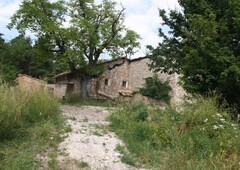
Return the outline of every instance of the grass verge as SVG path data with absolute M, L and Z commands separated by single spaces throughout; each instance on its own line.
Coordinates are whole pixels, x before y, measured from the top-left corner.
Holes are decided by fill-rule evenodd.
M 111 122 L 110 129 L 116 133 L 125 143 L 128 151 L 133 155 L 137 162 L 147 166 L 159 169 L 240 169 L 240 141 L 239 126 L 236 122 L 232 121 L 229 113 L 217 107 L 216 100 L 212 98 L 208 99 L 202 100 L 195 104 L 184 107 L 186 108 L 180 113 L 178 113 L 175 108 L 170 107 L 164 110 L 154 107 L 141 104 L 130 105 L 126 105 L 110 116 L 109 119 Z

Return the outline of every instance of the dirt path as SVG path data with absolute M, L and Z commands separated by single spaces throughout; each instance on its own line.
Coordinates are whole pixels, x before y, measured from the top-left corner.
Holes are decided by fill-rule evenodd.
M 114 170 L 132 170 L 136 169 L 125 164 L 121 162 L 120 157 L 120 153 L 114 150 L 118 144 L 122 145 L 122 142 L 117 138 L 115 134 L 106 130 L 105 126 L 109 124 L 105 119 L 109 115 L 109 111 L 105 108 L 101 107 L 95 107 L 89 106 L 79 107 L 63 105 L 61 108 L 63 115 L 67 117 L 67 123 L 71 126 L 72 130 L 61 144 L 60 143 L 59 149 L 66 154 L 63 156 L 58 156 L 58 160 L 60 164 L 61 168 L 68 170 L 87 169 L 97 169 L 101 170 L 105 169 Z

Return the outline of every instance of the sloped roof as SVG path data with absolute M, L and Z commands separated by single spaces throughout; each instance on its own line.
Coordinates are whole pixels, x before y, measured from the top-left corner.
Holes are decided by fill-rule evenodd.
M 124 61 L 128 61 L 129 63 L 138 61 L 144 59 L 149 58 L 145 56 L 146 57 L 142 57 L 131 59 L 126 58 L 128 57 L 121 57 L 110 60 L 104 61 L 101 63 L 98 64 L 110 64 L 114 62 L 122 60 Z M 67 76 L 72 73 L 70 72 L 72 71 L 65 71 L 65 72 L 58 74 L 53 77 L 55 79 L 63 76 Z M 115 68 L 114 66 L 113 68 Z

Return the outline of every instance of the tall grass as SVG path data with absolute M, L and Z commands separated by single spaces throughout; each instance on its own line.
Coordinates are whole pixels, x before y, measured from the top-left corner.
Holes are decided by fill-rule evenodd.
M 21 89 L 17 86 L 11 87 L 6 84 L 0 83 L 0 169 L 22 169 L 26 170 L 39 169 L 54 169 L 56 166 L 56 158 L 50 155 L 57 155 L 58 150 L 57 146 L 62 140 L 61 134 L 62 134 L 70 128 L 64 125 L 64 121 L 59 113 L 59 103 L 57 99 L 52 96 L 52 94 L 45 90 L 41 89 L 30 91 L 26 89 Z
M 231 117 L 229 113 L 217 107 L 216 100 L 213 98 L 209 98 L 188 106 L 179 114 L 174 108 L 161 109 L 154 107 L 147 106 L 142 104 L 136 105 L 127 105 L 109 117 L 111 123 L 110 127 L 118 136 L 124 140 L 128 149 L 132 154 L 140 163 L 160 169 L 240 169 L 240 132 L 239 125 L 231 119 Z
M 8 84 L 1 83 L 0 86 L 0 140 L 14 137 L 14 135 L 20 133 L 21 129 L 30 125 L 33 123 L 42 121 L 54 116 L 59 113 L 58 107 L 59 107 L 58 101 L 46 90 L 40 89 L 33 91 L 29 92 L 29 90 L 20 89 L 18 86 L 13 87 L 6 85 Z

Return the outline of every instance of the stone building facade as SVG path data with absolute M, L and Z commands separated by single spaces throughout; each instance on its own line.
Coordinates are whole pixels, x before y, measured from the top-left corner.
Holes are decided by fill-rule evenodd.
M 88 84 L 88 88 L 89 96 L 96 97 L 102 97 L 113 98 L 111 99 L 117 98 L 122 95 L 123 96 L 131 96 L 132 92 L 138 91 L 142 87 L 143 87 L 145 83 L 145 79 L 154 75 L 153 71 L 150 71 L 148 65 L 150 61 L 147 57 L 143 57 L 130 60 L 126 58 L 121 58 L 114 60 L 109 61 L 105 63 L 105 70 L 102 75 L 102 76 L 97 79 L 92 79 Z M 176 74 L 170 75 L 163 73 L 157 73 L 159 79 L 163 81 L 169 81 L 170 86 L 172 87 L 171 96 L 172 97 L 171 102 L 176 103 L 181 102 L 185 94 L 185 92 L 182 87 L 178 83 L 179 79 L 179 75 Z
M 131 97 L 132 92 L 137 91 L 144 85 L 145 79 L 154 75 L 153 71 L 150 71 L 148 67 L 149 59 L 145 57 L 138 58 L 130 60 L 124 57 L 112 60 L 103 63 L 104 65 L 104 72 L 100 77 L 89 80 L 88 85 L 88 94 L 90 97 L 101 98 L 107 98 L 114 99 L 120 97 L 120 96 Z M 78 78 L 70 75 L 70 73 L 62 73 L 62 74 L 55 76 L 56 83 L 55 90 L 59 97 L 74 94 L 80 94 L 80 82 Z M 162 73 L 158 73 L 159 79 L 164 81 L 168 80 L 172 88 L 171 95 L 172 97 L 171 102 L 175 103 L 179 103 L 182 99 L 184 97 L 185 93 L 182 87 L 178 85 L 179 77 L 177 74 L 169 75 Z
M 55 82 L 54 93 L 57 97 L 62 98 L 63 98 L 75 95 L 78 96 L 80 96 L 80 83 L 79 78 L 75 76 L 69 72 L 65 72 L 53 77 L 55 78 Z

